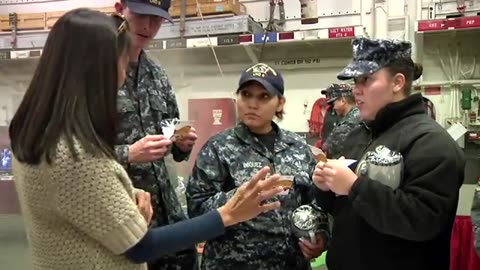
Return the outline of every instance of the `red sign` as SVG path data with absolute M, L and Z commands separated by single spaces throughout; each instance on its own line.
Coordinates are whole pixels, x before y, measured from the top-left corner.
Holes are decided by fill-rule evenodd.
M 425 95 L 441 95 L 441 87 L 439 86 L 426 86 L 424 90 L 425 91 Z
M 427 20 L 418 22 L 418 32 L 427 31 L 434 31 L 452 29 L 476 28 L 480 28 L 480 16 L 474 16 L 470 17 L 463 17 L 455 18 L 440 20 Z
M 473 17 L 468 17 L 458 18 L 459 24 L 458 22 L 457 28 L 480 28 L 480 16 L 477 16 Z
M 328 29 L 329 33 L 329 38 L 339 38 L 354 37 L 355 35 L 355 28 L 353 27 L 341 27 L 337 28 L 332 28 Z
M 418 24 L 418 31 L 435 31 L 448 29 L 447 28 L 444 20 L 426 20 L 424 21 L 419 21 Z

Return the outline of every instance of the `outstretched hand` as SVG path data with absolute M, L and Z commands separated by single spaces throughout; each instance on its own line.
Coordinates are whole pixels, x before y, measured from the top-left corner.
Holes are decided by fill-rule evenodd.
M 277 201 L 269 203 L 265 203 L 266 200 L 270 199 L 283 191 L 282 187 L 278 185 L 280 175 L 277 174 L 265 179 L 270 169 L 269 167 L 264 167 L 252 177 L 250 181 L 243 184 L 239 187 L 231 199 L 223 206 L 218 209 L 226 227 L 252 219 L 260 214 L 280 207 L 280 202 Z

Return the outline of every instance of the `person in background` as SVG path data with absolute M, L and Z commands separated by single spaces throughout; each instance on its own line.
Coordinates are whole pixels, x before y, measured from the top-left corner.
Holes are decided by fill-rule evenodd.
M 157 34 L 162 24 L 166 21 L 173 21 L 168 12 L 170 5 L 170 0 L 155 1 L 143 0 L 123 0 L 115 4 L 116 11 L 124 16 L 129 24 L 132 41 L 132 46 L 129 52 L 130 61 L 128 65 L 126 82 L 118 92 L 118 109 L 119 125 L 115 149 L 119 159 L 126 169 L 135 187 L 148 191 L 151 195 L 154 212 L 151 226 L 156 227 L 175 223 L 187 218 L 182 210 L 178 197 L 170 180 L 164 157 L 171 153 L 175 162 L 181 162 L 188 158 L 197 137 L 193 128 L 189 134 L 174 142 L 164 136 L 161 124 L 162 120 L 180 118 L 175 94 L 163 67 L 149 59 L 144 49 Z M 194 268 L 196 264 L 196 250 L 193 244 L 191 247 L 176 254 L 168 255 L 149 265 L 149 269 L 153 270 L 168 269 L 189 270 Z
M 325 152 L 324 145 L 325 142 L 328 138 L 335 125 L 335 124 L 339 117 L 336 115 L 335 111 L 332 106 L 327 103 L 322 106 L 326 106 L 325 114 L 323 120 L 323 124 L 322 129 L 320 133 L 320 139 L 315 142 L 314 147 L 321 149 Z M 331 97 L 331 89 L 328 88 L 321 91 L 321 94 L 325 96 L 328 101 Z
M 359 161 L 352 171 L 343 159 L 319 162 L 312 178 L 318 188 L 318 204 L 331 212 L 334 218 L 332 237 L 327 256 L 327 266 L 329 270 L 364 270 L 379 269 L 400 270 L 404 269 L 421 270 L 429 269 L 448 270 L 450 266 L 450 240 L 458 202 L 460 188 L 464 179 L 465 158 L 463 152 L 443 127 L 426 114 L 422 96 L 418 94 L 411 94 L 412 82 L 422 75 L 422 67 L 411 60 L 411 43 L 404 41 L 359 38 L 353 40 L 353 61 L 337 76 L 341 80 L 354 79 L 353 94 L 362 119 L 364 123 L 347 137 L 342 155 L 346 158 Z
M 333 84 L 328 88 L 331 93 L 328 103 L 333 109 L 339 118 L 335 124 L 333 129 L 322 147 L 327 154 L 327 158 L 335 159 L 339 158 L 341 153 L 343 150 L 343 143 L 350 132 L 360 124 L 360 117 L 358 108 L 356 108 L 354 98 L 352 94 L 352 89 L 349 85 L 343 84 Z
M 321 136 L 321 141 L 324 142 L 327 140 L 335 125 L 335 124 L 339 118 L 331 105 L 327 103 L 327 109 L 324 118 L 324 122 L 322 131 Z M 321 91 L 322 94 L 325 95 L 326 99 L 329 100 L 331 99 L 332 90 L 329 86 L 327 89 Z
M 241 186 L 226 204 L 199 217 L 171 225 L 148 229 L 148 224 L 153 213 L 148 193 L 134 188 L 124 168 L 118 163 L 114 148 L 116 133 L 116 109 L 118 88 L 124 81 L 130 43 L 127 23 L 119 17 L 111 18 L 100 12 L 82 8 L 69 11 L 56 22 L 49 34 L 33 78 L 17 111 L 12 120 L 9 131 L 13 155 L 13 174 L 25 223 L 34 270 L 96 269 L 111 270 L 143 270 L 148 268 L 144 262 L 181 250 L 198 242 L 217 237 L 223 233 L 226 227 L 245 221 L 265 212 L 280 207 L 279 202 L 265 202 L 283 190 L 278 186 L 279 175 L 274 175 L 265 181 L 269 167 L 260 169 L 249 182 Z
M 293 189 L 281 197 L 282 208 L 273 212 L 266 213 L 253 220 L 228 229 L 225 235 L 207 242 L 204 251 L 201 268 L 210 270 L 247 269 L 277 270 L 292 269 L 301 270 L 310 269 L 310 259 L 317 257 L 324 251 L 328 232 L 328 221 L 322 224 L 323 233 L 317 232 L 315 243 L 293 236 L 289 216 L 293 210 L 302 205 L 311 204 L 313 200 L 312 193 L 314 187 L 311 178 L 316 162 L 306 141 L 296 134 L 282 129 L 274 122 L 274 118 L 282 119 L 285 101 L 283 77 L 279 71 L 268 65 L 260 63 L 246 69 L 241 76 L 237 90 L 238 98 L 236 103 L 240 122 L 236 127 L 229 129 L 210 138 L 200 151 L 187 186 L 187 201 L 190 217 L 202 215 L 225 204 L 235 191 L 261 167 L 268 166 L 276 173 L 294 178 Z M 324 212 L 317 208 L 320 214 Z
M 474 231 L 474 244 L 477 255 L 480 257 L 480 181 L 479 181 L 476 188 L 474 195 L 471 211 L 471 215 Z

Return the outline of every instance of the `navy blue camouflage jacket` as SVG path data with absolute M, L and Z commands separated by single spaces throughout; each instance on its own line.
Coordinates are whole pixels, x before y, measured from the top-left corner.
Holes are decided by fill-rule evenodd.
M 347 114 L 345 117 L 338 119 L 334 125 L 333 129 L 326 140 L 324 146 L 327 152 L 328 158 L 333 159 L 337 159 L 341 157 L 341 154 L 344 148 L 343 144 L 350 132 L 357 127 L 359 127 L 361 122 L 360 113 L 357 107 L 353 107 Z
M 117 103 L 119 124 L 118 125 L 116 152 L 120 162 L 126 169 L 135 187 L 151 193 L 154 212 L 152 223 L 154 227 L 177 222 L 186 218 L 182 210 L 175 192 L 169 179 L 167 168 L 163 159 L 154 162 L 142 163 L 128 163 L 128 146 L 148 135 L 162 134 L 161 119 L 179 118 L 179 111 L 175 95 L 165 70 L 146 56 L 145 52 L 141 52 L 138 64 L 129 66 L 125 85 L 119 89 Z M 183 153 L 174 146 L 172 152 L 175 161 L 181 161 L 187 158 L 190 153 Z
M 306 141 L 295 133 L 280 129 L 274 124 L 278 134 L 274 144 L 274 153 L 270 152 L 248 129 L 245 125 L 240 123 L 236 127 L 229 129 L 210 138 L 200 151 L 187 186 L 187 198 L 190 217 L 198 216 L 224 205 L 242 183 L 249 181 L 254 174 L 264 166 L 269 166 L 273 169 L 272 174 L 277 173 L 294 176 L 294 189 L 286 195 L 279 195 L 279 199 L 282 205 L 280 209 L 265 213 L 252 220 L 228 228 L 225 235 L 206 243 L 202 265 L 202 269 L 261 269 L 265 270 L 296 269 L 310 269 L 309 263 L 303 256 L 298 245 L 299 240 L 292 233 L 289 216 L 294 209 L 301 205 L 312 203 L 314 187 L 311 178 L 316 162 Z

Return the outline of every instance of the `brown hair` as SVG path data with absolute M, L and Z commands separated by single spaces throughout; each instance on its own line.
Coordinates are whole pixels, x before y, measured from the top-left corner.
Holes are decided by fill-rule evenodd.
M 404 87 L 404 91 L 407 96 L 411 94 L 412 87 L 413 81 L 415 81 L 421 77 L 423 73 L 423 65 L 416 63 L 415 64 L 411 58 L 400 58 L 395 60 L 386 66 L 385 66 L 388 70 L 392 76 L 393 76 L 399 73 L 404 75 L 406 79 L 406 82 Z
M 116 21 L 101 12 L 80 8 L 68 12 L 56 22 L 49 34 L 41 57 L 30 84 L 9 128 L 12 151 L 19 161 L 30 164 L 38 164 L 44 159 L 50 164 L 52 160 L 59 140 L 63 135 L 74 158 L 78 157 L 74 147 L 75 137 L 88 153 L 106 155 L 115 159 L 114 144 L 116 137 L 116 119 L 117 109 L 116 105 L 118 84 L 118 61 L 120 56 L 129 49 L 129 38 L 127 33 L 118 33 L 118 25 L 121 21 Z

